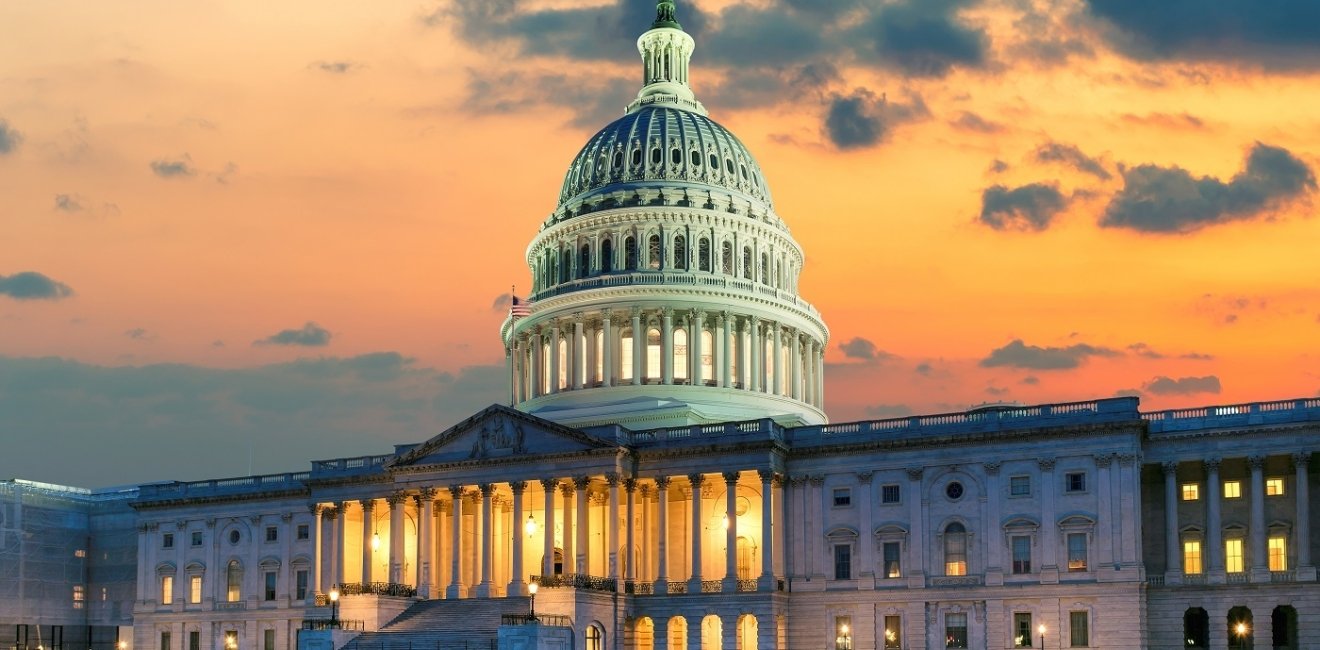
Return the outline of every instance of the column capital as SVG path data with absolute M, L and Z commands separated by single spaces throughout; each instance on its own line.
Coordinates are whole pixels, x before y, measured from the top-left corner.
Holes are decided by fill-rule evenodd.
M 1218 457 L 1211 457 L 1213 458 L 1208 458 L 1203 461 L 1205 469 L 1209 472 L 1218 472 L 1222 463 L 1222 459 Z
M 856 472 L 856 478 L 859 485 L 869 485 L 871 484 L 874 472 L 867 470 L 869 471 Z
M 572 321 L 574 325 L 582 325 L 584 321 L 584 312 L 578 311 L 571 314 Z
M 365 498 L 358 500 L 363 510 L 369 512 L 374 510 L 375 504 L 375 498 Z
M 704 483 L 705 479 L 704 475 L 700 473 L 694 473 L 688 475 L 688 479 L 694 488 L 700 487 Z
M 322 512 L 324 518 L 332 520 L 336 519 L 340 513 L 340 508 L 333 505 L 323 509 Z M 213 524 L 213 520 L 209 520 L 209 523 Z M 209 524 L 208 527 L 212 527 Z
M 807 477 L 810 484 L 816 487 L 822 487 L 824 483 L 825 477 L 822 473 L 822 475 L 812 475 Z
M 632 306 L 629 311 L 631 318 L 640 318 L 643 314 L 643 309 L 639 306 Z
M 1042 458 L 1037 461 L 1040 469 L 1045 472 L 1052 472 L 1056 463 L 1056 459 L 1050 458 Z
M 307 507 L 310 514 L 315 515 L 313 516 L 322 514 L 323 510 L 320 504 L 314 503 L 309 503 Z
M 1002 463 L 998 461 L 990 461 L 982 463 L 985 472 L 989 475 L 998 475 Z
M 609 472 L 604 475 L 606 483 L 611 487 L 617 486 L 621 483 L 622 479 L 621 475 L 615 472 Z
M 463 485 L 453 484 L 447 487 L 453 499 L 461 499 L 463 495 Z
M 1106 454 L 1098 454 L 1094 456 L 1094 461 L 1098 468 L 1107 468 L 1111 466 L 1114 458 L 1112 454 L 1104 453 Z
M 669 486 L 672 479 L 668 476 L 659 476 L 654 479 L 657 489 L 662 491 L 667 490 Z
M 908 478 L 913 481 L 918 481 L 922 479 L 924 472 L 924 468 L 907 468 L 906 471 Z
M 770 482 L 775 478 L 776 474 L 772 469 L 758 469 L 757 473 L 763 483 Z
M 513 481 L 509 483 L 512 493 L 516 496 L 521 495 L 525 490 L 527 486 L 527 482 L 522 480 L 517 481 Z
M 666 306 L 661 309 L 661 314 L 663 319 L 668 320 L 672 320 L 674 312 L 674 308 L 670 306 Z
M 600 310 L 601 317 L 603 321 L 609 321 L 612 317 L 613 313 L 612 309 L 607 307 Z
M 572 480 L 574 487 L 579 491 L 586 491 L 590 484 L 590 476 L 585 476 L 574 477 Z
M 1170 476 L 1175 476 L 1179 464 L 1178 461 L 1164 461 L 1160 466 L 1163 473 Z
M 429 501 L 433 501 L 437 494 L 437 490 L 430 486 L 425 486 L 421 488 L 416 496 L 419 506 L 422 502 Z
M 559 485 L 561 479 L 553 478 L 538 479 L 544 490 L 548 491 L 552 490 Z
M 633 477 L 624 478 L 622 483 L 624 488 L 626 492 L 631 494 L 637 489 L 638 485 L 637 479 Z
M 494 493 L 494 485 L 491 483 L 482 483 L 477 486 L 483 498 L 490 498 Z
M 658 494 L 658 490 L 653 490 L 652 486 L 648 484 L 638 484 L 637 490 L 641 495 L 643 499 L 649 499 L 653 491 Z
M 385 497 L 386 502 L 390 509 L 392 510 L 401 504 L 406 503 L 408 496 L 403 490 L 395 490 Z
M 1263 469 L 1265 460 L 1265 456 L 1261 455 L 1252 455 L 1247 458 L 1248 465 L 1250 469 L 1255 470 Z
M 1304 452 L 1295 452 L 1291 454 L 1292 461 L 1297 468 L 1305 468 L 1309 466 L 1311 452 Z
M 1116 458 L 1121 465 L 1126 466 L 1131 466 L 1139 461 L 1140 457 L 1138 454 L 1127 454 L 1121 453 L 1115 455 Z
M 561 484 L 559 488 L 562 496 L 566 498 L 571 498 L 574 494 L 574 484 L 572 480 L 570 480 Z
M 740 476 L 740 472 L 736 471 L 727 471 L 722 473 L 722 477 L 726 484 L 736 484 Z

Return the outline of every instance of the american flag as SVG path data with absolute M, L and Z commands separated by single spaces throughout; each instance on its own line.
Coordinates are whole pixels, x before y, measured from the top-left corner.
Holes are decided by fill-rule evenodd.
M 527 299 L 518 298 L 515 294 L 512 298 L 510 310 L 510 316 L 515 319 L 521 317 L 525 317 L 530 316 L 531 312 L 532 301 Z

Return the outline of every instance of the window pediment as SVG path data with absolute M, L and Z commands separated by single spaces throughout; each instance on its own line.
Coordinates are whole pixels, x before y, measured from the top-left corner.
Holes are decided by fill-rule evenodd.
M 157 575 L 174 575 L 177 571 L 175 563 L 169 562 L 162 562 L 156 566 L 156 571 Z
M 854 542 L 858 539 L 859 535 L 856 529 L 846 526 L 837 526 L 827 531 L 825 537 L 831 541 L 837 543 Z
M 1007 520 L 1003 525 L 1005 531 L 1011 533 L 1034 533 L 1039 529 L 1040 525 L 1036 519 L 1022 515 L 1017 515 Z

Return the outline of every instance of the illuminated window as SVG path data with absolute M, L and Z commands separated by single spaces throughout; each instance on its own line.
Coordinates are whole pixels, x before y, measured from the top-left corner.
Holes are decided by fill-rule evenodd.
M 587 628 L 585 637 L 586 643 L 586 650 L 603 650 L 604 646 L 604 635 L 601 627 L 595 624 L 593 624 Z
M 1085 533 L 1071 533 L 1067 535 L 1067 554 L 1068 570 L 1072 572 L 1088 571 L 1087 552 L 1087 537 Z
M 1198 540 L 1184 540 L 1183 548 L 1184 574 L 1201 574 L 1203 571 L 1201 542 Z
M 631 381 L 633 377 L 633 331 L 629 328 L 625 328 L 620 335 L 620 373 L 619 377 L 621 381 Z
M 76 549 L 74 552 L 74 556 L 78 558 L 86 558 L 86 549 Z
M 237 560 L 233 560 L 228 564 L 227 571 L 227 583 L 226 598 L 227 602 L 239 602 L 241 599 L 241 588 L 243 573 L 242 567 Z
M 882 547 L 883 551 L 884 573 L 884 578 L 898 578 L 902 576 L 901 569 L 901 558 L 900 551 L 901 547 L 899 542 L 884 542 Z
M 1280 478 L 1272 478 L 1265 481 L 1265 494 L 1268 496 L 1282 496 L 1284 493 L 1284 479 Z
M 1182 501 L 1194 501 L 1199 500 L 1199 485 L 1195 483 L 1182 484 Z
M 1223 484 L 1223 497 L 1228 499 L 1241 497 L 1241 485 L 1240 481 L 1225 481 Z
M 169 575 L 161 576 L 161 604 L 171 604 L 173 601 L 173 576 Z
M 899 650 L 903 647 L 902 642 L 902 632 L 901 617 L 897 616 L 884 616 L 884 650 Z
M 83 609 L 85 598 L 85 587 L 82 585 L 73 585 L 72 590 L 73 609 Z
M 1228 573 L 1240 573 L 1244 571 L 1243 539 L 1227 539 L 1225 542 L 1225 568 Z
M 1032 647 L 1032 617 L 1031 613 L 1023 612 L 1016 612 L 1013 617 L 1014 621 L 1014 630 L 1013 647 Z
M 966 613 L 946 613 L 945 618 L 946 648 L 968 648 L 967 617 Z
M 1268 558 L 1270 571 L 1285 571 L 1288 569 L 1287 548 L 1286 536 L 1273 536 L 1268 539 Z
M 1030 536 L 1012 536 L 1011 541 L 1012 565 L 1012 573 L 1019 575 L 1031 573 L 1031 561 L 1030 540 Z
M 967 574 L 967 535 L 964 525 L 955 522 L 948 525 L 944 533 L 945 576 L 962 576 Z
M 688 371 L 689 345 L 687 331 L 682 328 L 676 328 L 672 335 L 673 344 L 672 375 L 677 383 L 684 383 L 683 380 L 688 378 Z

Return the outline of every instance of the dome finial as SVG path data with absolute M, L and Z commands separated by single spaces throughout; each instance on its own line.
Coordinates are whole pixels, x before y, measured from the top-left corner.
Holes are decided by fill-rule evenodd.
M 671 0 L 658 0 L 656 7 L 656 18 L 651 27 L 654 28 L 668 28 L 683 29 L 677 21 L 675 17 L 675 3 Z

